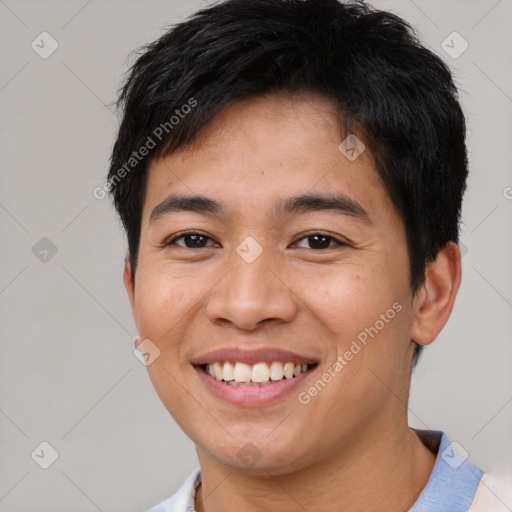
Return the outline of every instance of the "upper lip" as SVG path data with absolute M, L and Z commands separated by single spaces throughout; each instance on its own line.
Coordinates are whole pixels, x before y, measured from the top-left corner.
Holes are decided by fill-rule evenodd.
M 207 352 L 193 359 L 191 363 L 195 365 L 199 365 L 210 364 L 216 362 L 228 361 L 233 362 L 240 362 L 251 365 L 256 363 L 270 361 L 291 362 L 295 364 L 316 364 L 319 360 L 308 356 L 285 350 L 269 347 L 265 347 L 257 349 L 243 349 L 239 347 L 229 347 L 225 348 L 221 348 Z

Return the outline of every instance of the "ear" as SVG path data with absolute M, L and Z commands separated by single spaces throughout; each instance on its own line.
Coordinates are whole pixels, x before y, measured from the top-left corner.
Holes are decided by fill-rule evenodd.
M 449 242 L 438 254 L 435 260 L 428 265 L 426 271 L 426 278 L 424 283 L 417 292 L 413 300 L 413 306 L 415 313 L 411 334 L 411 339 L 421 345 L 427 345 L 433 342 L 446 323 L 451 313 L 461 281 L 461 259 L 459 247 L 455 242 Z
M 134 281 L 134 277 L 132 271 L 131 265 L 127 256 L 125 262 L 123 276 L 123 280 L 130 302 L 133 313 L 134 307 L 135 298 Z

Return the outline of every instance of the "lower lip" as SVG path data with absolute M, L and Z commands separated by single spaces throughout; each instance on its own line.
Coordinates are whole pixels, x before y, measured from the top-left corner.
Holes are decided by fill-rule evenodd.
M 206 373 L 201 366 L 194 366 L 200 378 L 214 395 L 222 399 L 235 405 L 251 407 L 271 404 L 280 400 L 297 388 L 316 368 L 309 370 L 305 373 L 289 379 L 285 378 L 276 382 L 262 386 L 235 386 L 227 384 L 223 381 L 219 381 Z

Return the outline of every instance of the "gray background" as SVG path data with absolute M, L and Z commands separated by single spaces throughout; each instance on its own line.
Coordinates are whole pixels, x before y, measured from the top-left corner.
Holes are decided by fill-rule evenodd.
M 203 1 L 0 0 L 0 87 L 2 174 L 0 193 L 0 224 L 3 254 L 0 269 L 1 360 L 0 367 L 0 511 L 140 511 L 172 494 L 197 464 L 193 443 L 180 431 L 155 394 L 144 367 L 132 354 L 136 332 L 121 277 L 126 242 L 108 199 L 96 200 L 91 191 L 103 183 L 118 121 L 110 107 L 131 50 L 160 36 L 164 28 L 207 4 Z M 512 0 L 447 1 L 393 0 L 373 4 L 403 16 L 417 29 L 424 42 L 452 65 L 467 117 L 471 174 L 464 206 L 462 240 L 464 245 L 463 282 L 452 317 L 437 341 L 426 350 L 413 378 L 410 411 L 411 426 L 444 430 L 468 452 L 470 459 L 487 471 L 512 478 L 512 313 L 512 177 L 511 170 L 512 63 Z M 459 58 L 449 57 L 440 44 L 455 30 L 470 44 Z M 58 459 L 45 471 L 30 455 L 45 440 L 58 452 Z M 44 30 L 50 33 L 60 47 L 43 60 L 30 45 Z M 461 50 L 460 41 L 447 39 L 454 51 Z M 512 508 L 512 498 L 504 492 L 500 497 Z M 47 237 L 58 251 L 53 255 L 49 243 L 41 238 Z

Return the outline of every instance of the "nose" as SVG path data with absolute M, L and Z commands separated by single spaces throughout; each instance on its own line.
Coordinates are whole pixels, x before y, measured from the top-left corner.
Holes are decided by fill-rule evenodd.
M 229 323 L 242 330 L 252 331 L 264 323 L 277 322 L 291 322 L 297 314 L 299 300 L 291 288 L 292 285 L 282 269 L 271 256 L 269 250 L 264 250 L 256 260 L 249 263 L 234 252 L 228 263 L 230 269 L 224 277 L 213 289 L 208 299 L 206 313 L 211 322 L 218 323 Z

